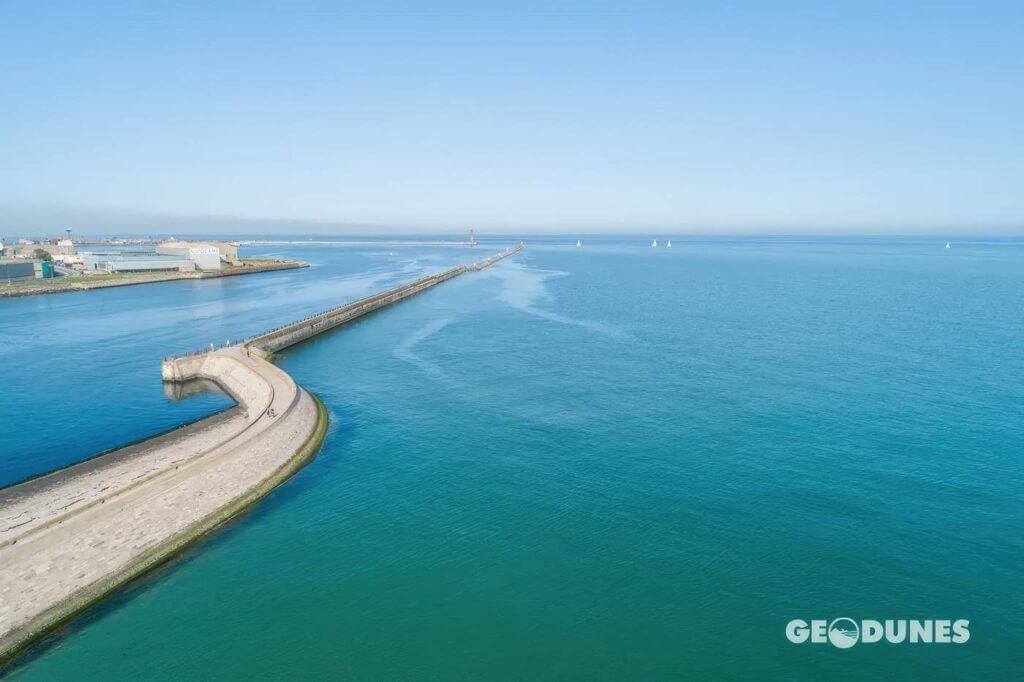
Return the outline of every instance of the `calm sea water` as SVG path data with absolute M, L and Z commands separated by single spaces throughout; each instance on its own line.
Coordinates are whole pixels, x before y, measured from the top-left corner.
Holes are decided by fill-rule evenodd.
M 341 676 L 364 679 L 451 678 L 906 677 L 1014 677 L 1024 662 L 1024 517 L 1021 513 L 1024 387 L 1021 322 L 1024 312 L 1024 244 L 1010 242 L 960 243 L 947 251 L 935 240 L 676 240 L 671 251 L 629 239 L 589 239 L 577 250 L 572 239 L 533 240 L 523 254 L 483 273 L 465 276 L 287 352 L 281 364 L 330 408 L 332 428 L 318 459 L 256 508 L 167 567 L 94 611 L 14 671 L 24 679 Z M 311 262 L 311 270 L 0 301 L 0 483 L 9 483 L 219 410 L 229 402 L 213 394 L 173 404 L 163 396 L 158 366 L 162 355 L 254 332 L 469 259 L 467 249 L 290 244 L 244 248 L 243 254 L 292 256 Z M 851 650 L 788 643 L 783 630 L 789 619 L 836 618 L 970 618 L 972 639 L 964 646 L 859 645 Z

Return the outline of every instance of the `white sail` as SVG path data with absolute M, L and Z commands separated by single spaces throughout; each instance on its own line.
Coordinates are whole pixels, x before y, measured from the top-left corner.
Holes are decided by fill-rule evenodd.
M 668 240 L 666 246 L 667 248 L 671 248 L 672 245 L 671 240 Z
M 651 246 L 653 247 L 657 247 L 657 240 L 652 240 Z
M 576 245 L 576 247 L 581 247 L 581 241 L 579 240 L 577 240 Z

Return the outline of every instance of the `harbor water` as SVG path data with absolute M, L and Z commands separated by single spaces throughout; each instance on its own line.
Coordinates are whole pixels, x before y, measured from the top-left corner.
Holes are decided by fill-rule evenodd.
M 929 239 L 686 239 L 603 237 L 529 239 L 526 251 L 483 272 L 470 273 L 283 352 L 279 364 L 328 407 L 332 425 L 319 457 L 253 509 L 81 618 L 23 659 L 12 672 L 19 679 L 289 678 L 333 675 L 356 679 L 463 678 L 667 679 L 697 677 L 1014 677 L 1023 663 L 1024 494 L 1024 356 L 1020 354 L 1024 298 L 1024 242 Z M 162 357 L 246 336 L 506 248 L 514 241 L 482 241 L 479 248 L 354 244 L 304 239 L 242 247 L 241 256 L 305 259 L 311 269 L 0 300 L 0 485 L 8 485 L 227 408 L 231 400 L 214 392 L 172 402 L 159 381 Z M 860 644 L 849 650 L 787 641 L 784 628 L 791 619 L 969 619 L 971 638 L 963 645 Z

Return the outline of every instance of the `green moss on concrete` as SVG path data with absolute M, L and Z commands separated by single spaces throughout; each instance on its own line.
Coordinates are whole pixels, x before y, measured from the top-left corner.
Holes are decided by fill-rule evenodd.
M 312 460 L 322 445 L 329 423 L 329 416 L 322 402 L 313 394 L 309 393 L 315 404 L 317 412 L 317 423 L 312 433 L 295 454 L 272 474 L 257 485 L 219 509 L 180 532 L 164 540 L 141 554 L 117 572 L 82 589 L 71 599 L 41 614 L 20 630 L 0 642 L 0 673 L 36 640 L 71 620 L 127 583 L 173 558 L 189 545 L 218 528 L 262 498 Z

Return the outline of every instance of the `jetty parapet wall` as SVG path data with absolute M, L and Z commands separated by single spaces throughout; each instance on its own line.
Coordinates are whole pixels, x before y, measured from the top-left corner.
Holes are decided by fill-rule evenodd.
M 466 272 L 469 268 L 463 265 L 441 273 L 424 277 L 372 296 L 332 309 L 274 329 L 244 341 L 247 348 L 264 353 L 274 352 L 303 341 L 325 331 L 332 329 L 378 309 L 395 303 Z
M 482 269 L 521 250 L 521 246 L 477 264 L 452 268 L 269 331 L 236 344 L 206 352 L 165 359 L 160 370 L 165 381 L 177 383 L 199 379 L 211 381 L 234 398 L 238 407 L 154 438 L 0 490 L 0 670 L 34 640 L 62 624 L 129 581 L 162 562 L 247 507 L 292 475 L 316 454 L 327 431 L 328 419 L 324 405 L 268 359 L 268 355 L 467 272 Z
M 469 268 L 475 271 L 479 271 L 491 266 L 500 261 L 515 255 L 522 251 L 526 247 L 522 242 L 520 244 L 514 247 L 489 258 L 479 263 L 475 263 Z

